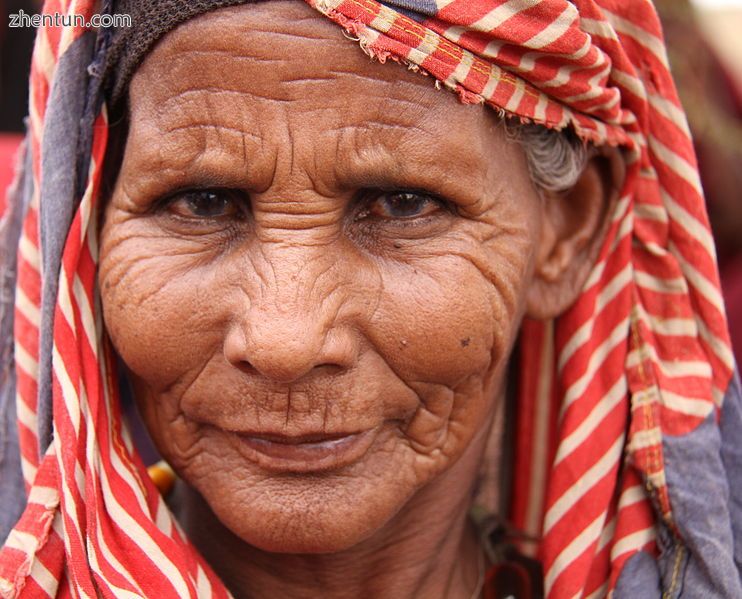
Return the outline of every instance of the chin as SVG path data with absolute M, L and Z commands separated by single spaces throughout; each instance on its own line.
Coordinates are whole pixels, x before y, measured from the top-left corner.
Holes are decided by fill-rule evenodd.
M 370 532 L 350 529 L 337 530 L 326 525 L 315 525 L 309 524 L 305 527 L 298 526 L 296 530 L 290 529 L 281 534 L 276 534 L 272 531 L 260 530 L 260 527 L 254 527 L 239 536 L 242 541 L 264 552 L 290 554 L 327 554 L 343 552 L 355 546 L 364 540 Z
M 382 530 L 407 501 L 408 495 L 401 492 L 397 485 L 375 484 L 357 476 L 344 476 L 337 473 L 327 476 L 293 476 L 264 480 L 247 491 L 240 483 L 228 492 L 215 486 L 213 496 L 206 490 L 201 493 L 216 517 L 232 534 L 253 547 L 270 553 L 317 554 L 342 552 L 351 548 Z

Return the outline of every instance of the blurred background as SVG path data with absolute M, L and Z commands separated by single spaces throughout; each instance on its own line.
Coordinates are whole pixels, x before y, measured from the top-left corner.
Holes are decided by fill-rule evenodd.
M 682 102 L 685 108 L 693 135 L 710 219 L 716 243 L 722 285 L 737 364 L 742 364 L 742 0 L 655 0 L 664 28 L 670 62 Z
M 20 141 L 24 125 L 23 120 L 27 112 L 28 90 L 28 76 L 31 52 L 34 39 L 34 30 L 29 28 L 9 28 L 9 14 L 17 14 L 20 10 L 32 14 L 40 11 L 41 2 L 34 0 L 0 0 L 0 215 L 5 205 L 5 190 L 12 178 L 15 152 Z
M 738 85 L 742 84 L 742 0 L 695 0 L 694 4 L 697 9 L 696 13 L 699 25 L 709 42 L 727 64 L 734 75 Z
M 723 287 L 737 363 L 742 365 L 742 0 L 654 0 L 663 21 L 671 64 L 694 137 L 709 214 L 716 241 Z M 0 0 L 0 215 L 5 207 L 5 191 L 12 179 L 14 158 L 21 140 L 28 101 L 27 80 L 34 35 L 32 28 L 9 28 L 9 16 L 22 10 L 29 14 L 40 13 L 42 1 L 38 0 Z M 622 0 L 628 2 L 643 0 Z

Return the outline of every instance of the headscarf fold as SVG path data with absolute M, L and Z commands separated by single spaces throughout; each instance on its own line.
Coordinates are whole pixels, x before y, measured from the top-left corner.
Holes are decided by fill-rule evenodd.
M 626 162 L 626 178 L 597 261 L 576 303 L 554 322 L 525 321 L 522 328 L 512 512 L 513 524 L 538 537 L 547 598 L 697 596 L 742 597 L 739 570 L 742 559 L 742 452 L 733 445 L 742 428 L 739 385 L 736 381 L 711 236 L 687 123 L 670 76 L 659 21 L 649 0 L 304 0 L 347 31 L 371 58 L 401 62 L 456 92 L 464 103 L 484 103 L 504 116 L 557 129 L 572 128 L 586 143 L 620 145 Z M 228 592 L 188 541 L 148 477 L 121 417 L 112 351 L 103 328 L 96 279 L 99 200 L 108 126 L 103 65 L 110 63 L 111 32 L 72 27 L 39 29 L 32 66 L 29 138 L 30 160 L 22 174 L 32 181 L 10 199 L 17 206 L 28 204 L 18 246 L 18 270 L 15 284 L 14 387 L 22 466 L 28 495 L 25 511 L 0 552 L 0 591 L 4 597 L 226 597 Z M 44 12 L 86 15 L 114 8 L 87 0 L 47 0 Z M 223 4 L 199 0 L 207 11 Z

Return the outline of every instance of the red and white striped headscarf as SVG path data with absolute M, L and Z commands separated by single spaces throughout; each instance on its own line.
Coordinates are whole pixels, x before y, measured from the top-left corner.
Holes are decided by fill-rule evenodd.
M 639 552 L 658 553 L 658 529 L 683 542 L 666 481 L 662 439 L 690 434 L 702 423 L 719 416 L 734 370 L 711 237 L 689 131 L 670 76 L 658 18 L 648 0 L 305 0 L 345 29 L 376 59 L 400 61 L 428 73 L 467 103 L 486 103 L 501 113 L 557 129 L 572 127 L 584 141 L 625 147 L 627 176 L 599 257 L 579 298 L 569 310 L 553 322 L 525 321 L 521 345 L 521 373 L 519 388 L 512 520 L 517 527 L 540 537 L 547 598 L 601 597 L 611 592 L 626 560 Z M 3 597 L 225 597 L 229 594 L 186 538 L 147 475 L 120 416 L 112 354 L 102 323 L 96 280 L 99 191 L 108 133 L 104 104 L 91 121 L 92 150 L 82 194 L 64 248 L 55 309 L 52 356 L 53 442 L 40 448 L 38 415 L 39 309 L 46 272 L 40 272 L 39 214 L 45 163 L 42 146 L 58 61 L 84 31 L 81 27 L 40 28 L 33 59 L 29 133 L 35 186 L 19 246 L 15 337 L 18 425 L 28 504 L 0 555 L 0 591 Z M 44 11 L 89 16 L 101 8 L 91 0 L 47 0 Z

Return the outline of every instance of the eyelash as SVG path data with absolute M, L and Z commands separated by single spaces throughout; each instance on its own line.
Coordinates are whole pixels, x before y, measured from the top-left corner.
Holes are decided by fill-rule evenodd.
M 403 189 L 384 190 L 376 189 L 365 189 L 357 193 L 351 205 L 350 224 L 358 233 L 369 239 L 398 238 L 424 238 L 442 233 L 447 228 L 448 218 L 458 213 L 452 203 L 426 191 Z M 174 233 L 185 235 L 201 235 L 228 234 L 230 238 L 239 239 L 245 223 L 249 224 L 251 205 L 249 197 L 240 190 L 232 189 L 209 188 L 205 189 L 187 189 L 170 195 L 155 205 L 154 212 L 168 218 Z M 215 206 L 208 205 L 210 201 L 222 202 L 225 213 L 212 215 L 204 214 L 200 216 L 195 213 L 195 203 L 210 197 L 203 208 L 207 211 Z M 422 214 L 404 214 L 415 203 L 423 210 L 431 208 Z
M 191 189 L 178 192 L 157 203 L 154 209 L 158 212 L 168 211 L 172 217 L 183 221 L 204 222 L 213 222 L 221 220 L 228 220 L 232 218 L 242 220 L 249 210 L 250 203 L 241 191 L 230 189 L 220 189 Z M 174 209 L 179 202 L 193 202 L 204 199 L 203 196 L 209 196 L 228 205 L 233 209 L 230 214 L 213 216 L 193 214 L 189 215 L 179 214 Z
M 392 190 L 388 191 L 366 190 L 359 195 L 356 202 L 361 206 L 354 218 L 355 222 L 367 219 L 373 219 L 401 226 L 408 226 L 426 221 L 436 216 L 438 212 L 443 211 L 449 214 L 453 211 L 450 203 L 429 192 L 413 190 Z M 396 208 L 401 206 L 402 210 L 417 202 L 427 202 L 434 205 L 434 211 L 423 214 L 388 216 L 372 215 L 373 204 L 377 202 L 389 201 L 390 205 L 395 203 L 395 198 L 399 199 Z

